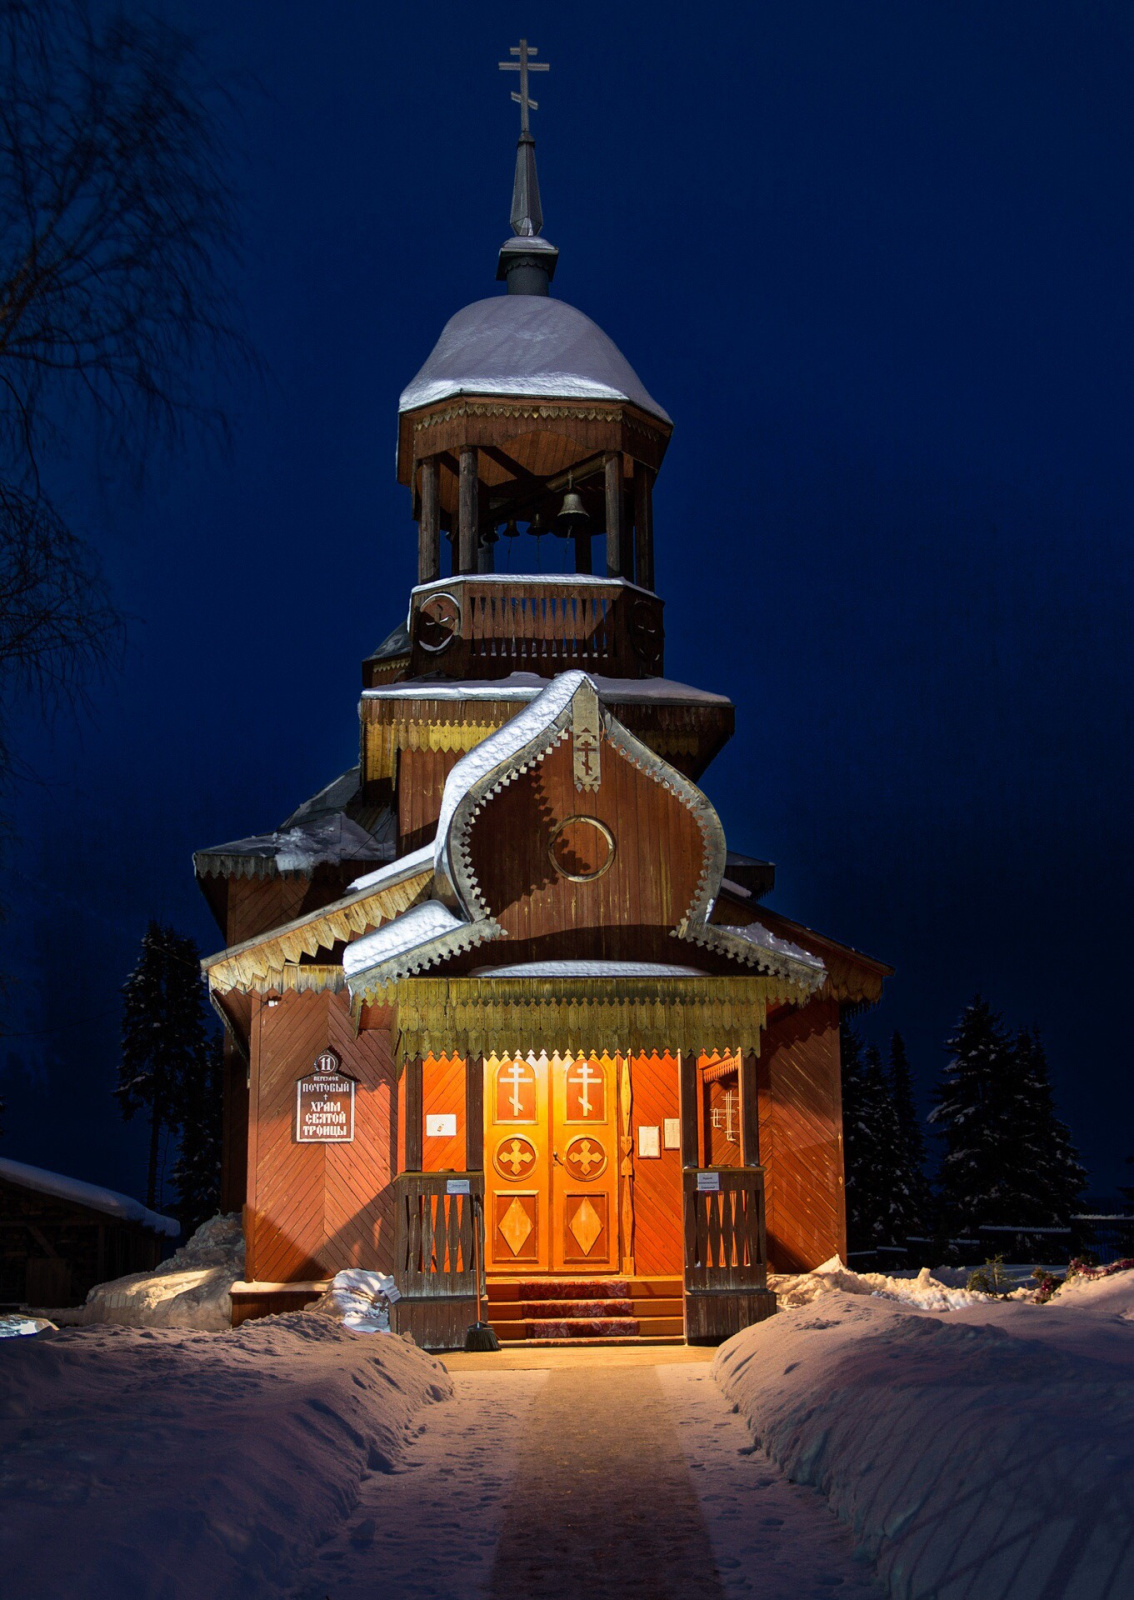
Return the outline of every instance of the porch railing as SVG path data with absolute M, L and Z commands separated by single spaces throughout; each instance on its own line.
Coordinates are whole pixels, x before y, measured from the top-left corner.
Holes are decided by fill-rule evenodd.
M 474 1226 L 479 1232 L 475 1257 L 480 1263 L 482 1294 L 484 1290 L 483 1206 L 484 1176 L 482 1172 L 455 1173 L 451 1172 L 432 1173 L 410 1172 L 399 1174 L 394 1181 L 395 1215 L 395 1278 L 402 1295 L 414 1299 L 476 1296 L 477 1290 L 474 1262 Z
M 767 1270 L 764 1190 L 764 1171 L 759 1166 L 702 1170 L 685 1168 L 683 1175 L 684 1209 L 685 1285 L 688 1292 L 765 1289 Z
M 548 677 L 574 666 L 620 677 L 650 676 L 661 672 L 664 633 L 661 600 L 620 580 L 515 577 L 506 581 L 485 577 L 463 576 L 414 591 L 411 601 L 411 675 L 439 670 L 446 675 L 504 675 L 520 669 Z

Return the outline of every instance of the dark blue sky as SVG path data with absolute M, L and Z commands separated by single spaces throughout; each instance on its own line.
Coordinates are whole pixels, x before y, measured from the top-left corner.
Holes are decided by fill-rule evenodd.
M 779 863 L 775 907 L 895 964 L 888 1000 L 863 1026 L 877 1038 L 900 1026 L 927 1090 L 953 1017 L 978 988 L 1014 1022 L 1043 1029 L 1061 1102 L 1101 1192 L 1113 1188 L 1134 1145 L 1129 1023 L 1131 644 L 1132 157 L 1134 14 L 1127 5 L 813 0 L 731 7 L 310 4 L 168 0 L 167 14 L 204 29 L 223 71 L 244 76 L 234 173 L 247 198 L 247 266 L 238 288 L 270 379 L 232 391 L 236 442 L 228 460 L 196 447 L 158 467 L 145 493 L 73 491 L 72 512 L 100 544 L 132 626 L 126 665 L 81 714 L 23 738 L 39 779 L 19 800 L 7 943 L 21 1031 L 0 1070 L 11 1110 L 2 1152 L 137 1192 L 144 1181 L 141 1139 L 111 1107 L 120 984 L 150 914 L 173 921 L 211 950 L 220 942 L 191 878 L 191 849 L 269 827 L 355 759 L 358 661 L 403 614 L 415 563 L 408 499 L 393 475 L 396 398 L 455 309 L 490 292 L 508 215 L 516 117 L 497 63 L 523 32 L 552 64 L 535 117 L 547 234 L 562 250 L 554 291 L 606 328 L 677 423 L 657 492 L 658 586 L 667 601 L 667 672 L 735 698 L 738 736 L 704 778 L 735 847 Z

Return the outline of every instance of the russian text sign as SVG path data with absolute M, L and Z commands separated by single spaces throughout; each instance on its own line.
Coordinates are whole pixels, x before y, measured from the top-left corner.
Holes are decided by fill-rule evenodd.
M 333 1050 L 327 1050 L 318 1057 L 310 1074 L 297 1082 L 297 1098 L 295 1142 L 303 1143 L 352 1142 L 354 1138 L 355 1080 L 342 1072 L 340 1059 Z

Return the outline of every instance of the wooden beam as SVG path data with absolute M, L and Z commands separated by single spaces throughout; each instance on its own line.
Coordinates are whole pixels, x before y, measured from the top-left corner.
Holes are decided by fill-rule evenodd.
M 523 482 L 542 485 L 543 480 L 533 473 L 505 451 L 497 447 L 491 446 L 481 446 L 482 453 L 505 469 L 515 478 Z
M 635 517 L 635 581 L 641 587 L 653 592 L 655 583 L 654 565 L 652 510 L 652 488 L 655 474 L 652 469 L 636 461 L 634 475 Z
M 621 455 L 612 452 L 606 458 L 604 465 L 606 518 L 606 568 L 608 577 L 623 577 L 622 523 L 622 508 L 623 472 Z
M 466 1061 L 466 1170 L 470 1172 L 482 1171 L 484 1160 L 484 1111 L 483 1107 L 484 1085 L 484 1073 L 483 1056 L 471 1054 Z
M 758 1059 L 752 1052 L 742 1052 L 739 1061 L 738 1087 L 739 1091 L 741 1161 L 744 1166 L 760 1166 L 758 1107 L 757 1080 Z
M 423 1076 L 422 1060 L 420 1056 L 413 1056 L 406 1062 L 405 1077 L 405 1171 L 410 1172 L 420 1172 L 423 1168 Z
M 427 458 L 421 465 L 421 515 L 419 527 L 419 552 L 418 583 L 422 584 L 431 582 L 440 576 L 440 524 L 439 463 L 436 458 Z
M 466 446 L 461 449 L 459 475 L 459 542 L 458 546 L 459 572 L 465 574 L 476 573 L 479 524 L 478 452 L 476 447 Z
M 682 1166 L 695 1168 L 699 1166 L 698 1109 L 699 1079 L 696 1055 L 682 1051 L 679 1057 L 679 1071 Z

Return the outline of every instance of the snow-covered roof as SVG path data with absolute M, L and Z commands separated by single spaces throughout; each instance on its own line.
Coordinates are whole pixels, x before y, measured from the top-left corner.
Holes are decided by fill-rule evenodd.
M 388 886 L 419 873 L 427 866 L 432 866 L 434 855 L 434 843 L 432 839 L 428 844 L 399 858 L 394 862 L 358 878 L 349 885 L 350 892 L 371 891 Z
M 154 1212 L 136 1200 L 106 1188 L 0 1156 L 0 1177 L 24 1188 L 82 1205 L 126 1221 L 138 1222 L 155 1232 L 175 1238 L 180 1232 L 180 1224 L 176 1219 Z
M 610 338 L 582 312 L 551 296 L 501 295 L 474 302 L 452 316 L 423 367 L 401 395 L 398 410 L 403 413 L 460 394 L 497 395 L 628 401 L 667 423 L 672 419 L 643 387 L 640 379 Z
M 373 861 L 387 852 L 368 832 L 340 811 L 299 825 L 237 840 L 196 852 L 193 861 L 198 874 L 218 876 L 231 875 L 262 876 L 264 871 L 309 873 L 319 864 L 337 864 L 344 861 Z
M 451 934 L 459 933 L 470 928 L 467 920 L 455 916 L 440 901 L 432 900 L 412 908 L 375 931 L 347 945 L 343 953 L 343 969 L 348 979 L 431 944 Z
M 574 978 L 611 977 L 620 978 L 643 977 L 704 977 L 704 970 L 683 965 L 613 960 L 590 961 L 586 960 L 552 960 L 526 962 L 496 967 L 475 968 L 471 976 L 490 978 Z
M 824 973 L 826 969 L 822 959 L 798 945 L 775 934 L 756 921 L 741 926 L 719 925 L 722 932 L 735 936 L 761 950 L 773 954 L 787 957 L 810 967 L 817 973 Z
M 493 700 L 532 701 L 546 689 L 550 680 L 530 672 L 517 671 L 498 679 L 454 680 L 427 678 L 403 680 L 395 684 L 363 690 L 363 699 Z M 732 705 L 728 697 L 664 678 L 622 679 L 589 673 L 601 700 L 622 704 L 647 703 Z

